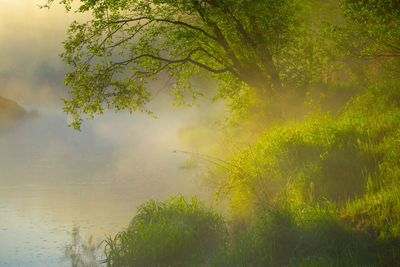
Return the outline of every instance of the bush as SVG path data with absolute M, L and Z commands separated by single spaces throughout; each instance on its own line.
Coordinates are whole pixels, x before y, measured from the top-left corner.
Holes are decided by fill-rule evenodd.
M 183 196 L 170 197 L 167 201 L 150 201 L 140 206 L 137 213 L 126 230 L 119 233 L 113 238 L 111 237 L 106 240 L 106 247 L 105 252 L 108 265 L 113 266 L 168 266 L 193 265 L 200 264 L 211 258 L 224 244 L 227 231 L 223 218 L 210 208 L 206 208 L 196 197 L 193 197 L 187 202 Z

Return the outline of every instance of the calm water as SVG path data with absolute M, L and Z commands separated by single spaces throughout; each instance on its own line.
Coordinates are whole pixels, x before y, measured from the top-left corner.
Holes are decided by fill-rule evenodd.
M 56 110 L 39 108 L 41 118 L 21 122 L 13 126 L 0 129 L 0 266 L 68 266 L 68 262 L 61 262 L 62 248 L 70 239 L 69 233 L 74 226 L 79 226 L 84 236 L 93 235 L 98 241 L 109 234 L 113 234 L 125 227 L 133 216 L 138 205 L 149 199 L 164 199 L 171 194 L 202 194 L 195 176 L 180 169 L 187 159 L 185 155 L 173 154 L 172 150 L 181 148 L 175 132 L 186 123 L 190 115 L 177 117 L 168 115 L 156 120 L 144 115 L 108 114 L 93 122 L 86 123 L 81 133 L 67 127 L 65 115 Z

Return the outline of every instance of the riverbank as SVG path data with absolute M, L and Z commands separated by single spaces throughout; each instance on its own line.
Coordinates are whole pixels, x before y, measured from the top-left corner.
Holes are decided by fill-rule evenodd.
M 338 116 L 321 116 L 308 119 L 300 123 L 283 125 L 270 130 L 264 134 L 253 144 L 239 151 L 224 168 L 219 169 L 220 179 L 217 195 L 229 202 L 229 216 L 224 218 L 222 224 L 220 215 L 211 209 L 206 209 L 194 199 L 173 198 L 165 202 L 148 202 L 142 206 L 127 228 L 117 235 L 106 240 L 106 261 L 113 266 L 119 266 L 119 262 L 125 262 L 126 266 L 166 266 L 175 265 L 194 266 L 198 265 L 207 266 L 397 266 L 400 262 L 400 152 L 399 148 L 400 132 L 400 84 L 392 80 L 369 86 L 365 93 L 352 99 Z M 200 249 L 204 242 L 211 242 L 212 251 Z M 182 245 L 186 250 L 171 250 L 171 243 L 178 248 Z M 202 229 L 215 229 L 207 232 L 211 237 L 201 234 Z

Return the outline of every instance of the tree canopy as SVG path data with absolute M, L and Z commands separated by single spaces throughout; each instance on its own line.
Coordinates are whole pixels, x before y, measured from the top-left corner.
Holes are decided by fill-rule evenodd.
M 191 85 L 191 77 L 203 71 L 220 82 L 217 94 L 226 98 L 240 97 L 241 90 L 246 86 L 255 89 L 259 98 L 267 98 L 280 92 L 283 85 L 295 80 L 304 67 L 295 64 L 296 56 L 302 53 L 298 38 L 301 33 L 301 6 L 297 0 L 130 0 L 113 1 L 109 0 L 61 0 L 68 10 L 75 8 L 78 13 L 91 12 L 91 19 L 83 23 L 74 22 L 70 26 L 67 39 L 64 43 L 64 51 L 61 55 L 64 61 L 72 67 L 72 71 L 66 74 L 65 82 L 71 89 L 72 98 L 65 101 L 65 110 L 74 116 L 75 120 L 73 126 L 79 129 L 82 114 L 92 115 L 103 112 L 104 108 L 136 110 L 152 113 L 145 106 L 152 96 L 146 85 L 153 79 L 166 74 L 174 79 L 174 94 L 180 102 L 188 95 L 194 98 L 202 93 Z M 54 0 L 48 0 L 47 6 L 51 5 Z
M 341 44 L 351 55 L 363 58 L 382 58 L 386 59 L 393 58 L 400 56 L 400 47 L 399 43 L 400 39 L 400 1 L 396 0 L 344 0 L 340 2 L 348 23 L 340 26 L 336 25 L 333 26 L 334 31 L 339 34 L 335 35 L 339 44 Z

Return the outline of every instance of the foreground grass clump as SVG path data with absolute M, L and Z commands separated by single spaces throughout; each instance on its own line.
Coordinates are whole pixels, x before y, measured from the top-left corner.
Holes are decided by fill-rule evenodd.
M 226 235 L 226 227 L 223 218 L 215 212 L 205 206 L 195 197 L 188 200 L 181 196 L 176 196 L 162 202 L 158 201 L 150 201 L 139 207 L 137 213 L 126 230 L 119 233 L 113 238 L 111 237 L 106 240 L 106 246 L 105 251 L 107 264 L 111 266 L 183 266 L 199 264 L 203 263 L 212 257 L 224 244 Z

